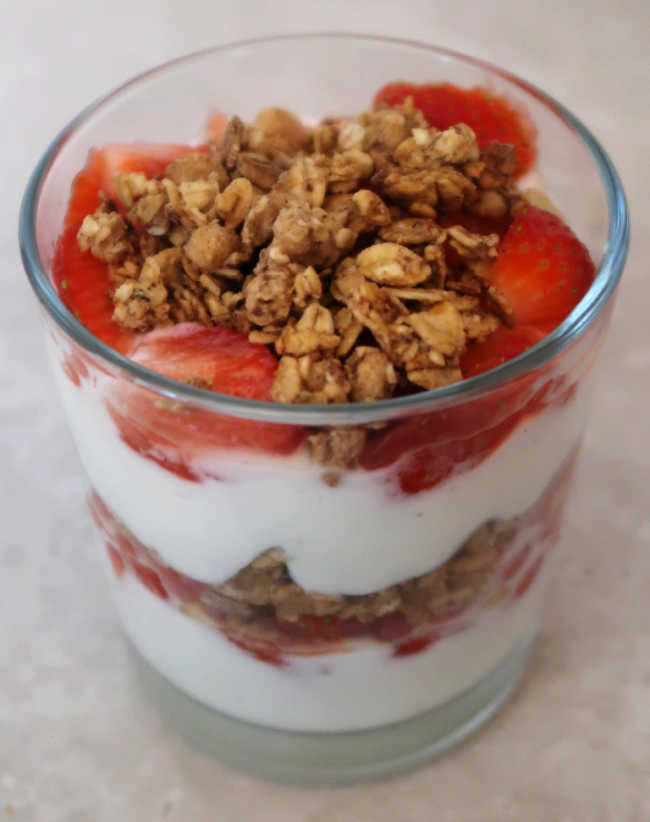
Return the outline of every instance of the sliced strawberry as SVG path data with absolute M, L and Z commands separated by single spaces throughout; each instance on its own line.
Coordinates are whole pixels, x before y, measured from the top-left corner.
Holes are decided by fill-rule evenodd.
M 112 400 L 108 407 L 120 431 L 123 441 L 134 450 L 159 464 L 163 468 L 191 481 L 199 481 L 202 477 L 192 466 L 193 458 L 210 448 L 241 447 L 278 454 L 288 454 L 295 450 L 304 437 L 304 430 L 300 427 L 241 419 L 165 401 L 145 390 L 132 386 L 125 395 Z M 191 322 L 145 334 L 138 340 L 130 353 L 131 358 L 142 365 L 174 379 L 187 382 L 196 381 L 213 391 L 249 399 L 268 400 L 277 362 L 266 346 L 250 343 L 244 334 L 221 328 L 207 328 Z
M 410 454 L 400 467 L 398 476 L 400 488 L 406 493 L 413 494 L 434 486 L 451 475 L 458 468 L 469 469 L 478 464 L 494 450 L 508 435 L 514 426 L 513 418 L 509 418 L 496 425 L 468 437 L 453 439 L 425 447 Z
M 373 104 L 375 108 L 382 106 L 399 106 L 409 95 L 415 99 L 416 94 L 421 87 L 417 84 L 399 81 L 385 85 L 378 91 L 374 99 Z
M 226 639 L 239 648 L 254 657 L 259 661 L 279 667 L 283 667 L 287 664 L 281 655 L 281 651 L 269 643 L 258 640 L 257 642 L 245 642 L 238 638 L 226 634 Z
M 439 640 L 439 636 L 433 635 L 417 637 L 407 640 L 396 645 L 392 653 L 392 657 L 397 658 L 414 655 L 426 649 Z
M 462 356 L 460 363 L 463 376 L 467 378 L 475 376 L 496 367 L 517 356 L 544 338 L 545 334 L 533 326 L 518 326 L 514 328 L 509 328 L 502 326 L 490 335 L 483 341 L 470 344 Z
M 157 573 L 149 566 L 135 561 L 131 561 L 130 565 L 139 580 L 146 587 L 155 595 L 162 599 L 168 599 L 169 596 L 163 585 L 161 580 Z
M 94 212 L 100 202 L 100 191 L 112 200 L 116 195 L 114 181 L 117 174 L 140 172 L 151 178 L 162 174 L 168 164 L 178 157 L 195 149 L 187 145 L 144 143 L 135 143 L 126 145 L 111 144 L 91 152 L 85 167 L 76 177 L 73 183 L 70 201 L 65 221 L 66 227 L 81 222 L 86 215 Z
M 151 177 L 162 174 L 170 161 L 193 149 L 189 146 L 139 143 L 131 145 L 110 145 L 91 153 L 86 166 L 75 178 L 65 220 L 65 229 L 57 244 L 52 273 L 54 283 L 63 302 L 89 331 L 120 353 L 126 353 L 133 338 L 132 334 L 119 328 L 112 320 L 113 304 L 110 298 L 111 286 L 107 266 L 91 255 L 80 250 L 76 238 L 78 230 L 84 217 L 94 212 L 101 200 L 100 195 L 102 191 L 110 198 L 115 196 L 114 179 L 117 173 L 142 172 Z
M 528 170 L 533 164 L 536 154 L 535 143 L 536 131 L 528 116 L 505 98 L 494 94 L 483 88 L 462 89 L 449 83 L 416 85 L 409 83 L 394 83 L 386 85 L 375 95 L 374 103 L 375 107 L 383 105 L 396 106 L 412 95 L 416 107 L 421 110 L 430 125 L 442 130 L 461 122 L 470 126 L 476 134 L 479 147 L 485 149 L 493 140 L 515 146 L 517 158 L 517 176 Z
M 205 327 L 196 323 L 184 323 L 172 327 L 156 330 L 139 337 L 130 353 L 130 358 L 152 370 L 183 382 L 196 381 L 213 391 L 250 399 L 269 400 L 271 387 L 277 366 L 277 360 L 265 345 L 249 343 L 247 335 L 219 327 Z
M 80 222 L 69 224 L 58 242 L 53 263 L 52 273 L 54 284 L 64 304 L 89 331 L 119 353 L 126 353 L 133 340 L 133 334 L 121 328 L 112 321 L 113 303 L 110 297 L 111 285 L 107 266 L 91 255 L 80 250 L 77 241 L 77 234 Z
M 114 572 L 117 577 L 120 578 L 125 574 L 125 563 L 122 557 L 115 547 L 108 542 L 106 542 L 106 547 L 109 558 Z
M 514 310 L 518 325 L 534 325 L 546 332 L 561 322 L 579 302 L 590 287 L 595 274 L 595 268 L 587 250 L 558 216 L 529 205 L 517 215 L 501 243 L 490 276 L 493 285 L 507 297 Z

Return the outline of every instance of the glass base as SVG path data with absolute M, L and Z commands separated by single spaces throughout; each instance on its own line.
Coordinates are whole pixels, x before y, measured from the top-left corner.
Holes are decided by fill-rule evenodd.
M 259 778 L 299 786 L 347 786 L 380 779 L 413 769 L 464 740 L 491 719 L 514 692 L 524 672 L 534 641 L 534 635 L 523 640 L 495 670 L 466 692 L 443 705 L 408 720 L 369 730 L 331 733 L 308 733 L 278 730 L 248 723 L 218 712 L 196 701 L 171 684 L 146 662 L 127 640 L 134 669 L 139 683 L 171 728 L 200 748 L 231 766 Z

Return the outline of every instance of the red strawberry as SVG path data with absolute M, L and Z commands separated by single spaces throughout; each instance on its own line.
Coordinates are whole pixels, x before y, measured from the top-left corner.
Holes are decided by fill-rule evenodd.
M 146 587 L 155 595 L 162 599 L 168 599 L 169 596 L 163 585 L 161 580 L 157 573 L 149 566 L 135 561 L 131 561 L 130 565 L 139 580 Z
M 509 328 L 502 326 L 495 331 L 482 342 L 471 343 L 461 358 L 460 364 L 463 376 L 467 378 L 475 376 L 496 367 L 517 356 L 540 341 L 546 335 L 533 326 L 518 326 L 514 328 Z
M 131 385 L 124 395 L 111 401 L 109 410 L 119 429 L 123 440 L 132 448 L 165 468 L 188 480 L 199 481 L 201 477 L 192 466 L 192 459 L 207 448 L 242 447 L 279 454 L 292 453 L 304 437 L 303 428 L 236 418 L 189 407 L 180 408 L 172 402 L 166 403 L 146 390 Z M 182 381 L 198 380 L 211 390 L 248 399 L 268 400 L 277 362 L 266 346 L 250 343 L 244 334 L 221 328 L 207 328 L 191 322 L 145 334 L 137 342 L 129 354 L 133 360 L 166 376 Z
M 187 145 L 142 144 L 110 145 L 91 153 L 86 166 L 75 178 L 65 220 L 65 229 L 58 242 L 53 263 L 53 279 L 62 300 L 69 309 L 89 331 L 120 353 L 126 353 L 134 335 L 119 328 L 112 320 L 113 305 L 109 295 L 111 287 L 107 266 L 88 253 L 81 252 L 77 245 L 76 235 L 84 217 L 95 211 L 100 202 L 101 190 L 109 197 L 115 196 L 114 181 L 115 174 L 140 171 L 151 177 L 162 173 L 169 162 L 192 149 Z
M 417 637 L 405 641 L 396 645 L 391 656 L 395 658 L 413 655 L 422 651 L 429 647 L 439 640 L 438 635 L 434 635 Z
M 135 143 L 127 145 L 110 144 L 101 149 L 92 151 L 85 168 L 74 178 L 71 195 L 65 222 L 66 227 L 81 222 L 86 215 L 93 212 L 100 203 L 99 194 L 101 190 L 110 199 L 115 197 L 114 178 L 119 173 L 143 172 L 147 177 L 154 177 L 163 173 L 169 163 L 183 154 L 195 150 L 190 146 L 170 144 Z
M 413 97 L 415 106 L 422 111 L 429 124 L 440 129 L 445 129 L 461 121 L 470 126 L 476 134 L 479 147 L 484 149 L 493 141 L 514 145 L 517 156 L 517 177 L 533 165 L 536 153 L 535 146 L 536 131 L 526 114 L 518 109 L 509 101 L 482 88 L 462 89 L 448 83 L 418 85 L 407 83 L 392 83 L 382 88 L 377 94 L 374 101 L 375 108 L 382 105 L 396 106 L 409 96 Z
M 119 552 L 115 549 L 116 548 L 107 541 L 105 544 L 112 567 L 115 574 L 119 579 L 125 574 L 125 564 L 123 559 Z
M 579 302 L 590 287 L 595 274 L 595 268 L 587 250 L 557 215 L 528 206 L 517 215 L 501 243 L 497 259 L 492 267 L 490 278 L 494 286 L 506 295 L 514 310 L 518 325 L 534 325 L 546 332 L 561 322 Z
M 468 437 L 453 439 L 430 445 L 415 451 L 408 456 L 400 467 L 398 476 L 401 489 L 406 493 L 413 494 L 434 486 L 449 476 L 459 466 L 470 468 L 478 464 L 486 457 L 507 437 L 519 418 L 518 415 L 512 418 L 508 418 L 493 426 Z
M 54 283 L 63 302 L 68 308 L 89 331 L 112 348 L 124 354 L 132 344 L 133 334 L 124 330 L 112 321 L 113 304 L 109 295 L 111 288 L 107 266 L 88 253 L 80 251 L 77 241 L 77 234 L 80 223 L 76 222 L 69 225 L 59 239 L 53 262 L 52 274 Z
M 278 362 L 266 346 L 249 342 L 246 334 L 219 327 L 205 327 L 196 323 L 184 323 L 150 332 L 139 337 L 130 352 L 130 358 L 152 370 L 180 381 L 196 380 L 204 383 L 209 390 L 250 399 L 269 400 L 271 387 Z

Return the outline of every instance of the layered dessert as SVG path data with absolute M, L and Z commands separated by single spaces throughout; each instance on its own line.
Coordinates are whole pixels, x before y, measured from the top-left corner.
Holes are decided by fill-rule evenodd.
M 480 89 L 398 83 L 382 88 L 369 111 L 307 125 L 286 109 L 264 108 L 251 124 L 226 114 L 211 117 L 208 137 L 194 145 L 114 144 L 94 151 L 74 182 L 51 273 L 62 300 L 90 332 L 132 362 L 177 381 L 179 394 L 162 392 L 116 372 L 70 342 L 56 339 L 59 386 L 91 485 L 90 506 L 104 549 L 124 627 L 141 653 L 178 687 L 218 710 L 261 724 L 298 730 L 339 731 L 392 723 L 443 704 L 478 683 L 536 631 L 548 552 L 555 541 L 585 415 L 590 361 L 571 348 L 551 363 L 460 397 L 437 391 L 497 368 L 538 343 L 567 317 L 593 283 L 594 267 L 588 253 L 539 187 L 529 188 L 535 174 L 535 127 L 509 102 Z M 330 424 L 308 424 L 310 412 L 344 405 L 350 414 Z M 264 413 L 269 404 L 287 409 L 284 418 Z M 218 394 L 241 400 L 219 404 Z

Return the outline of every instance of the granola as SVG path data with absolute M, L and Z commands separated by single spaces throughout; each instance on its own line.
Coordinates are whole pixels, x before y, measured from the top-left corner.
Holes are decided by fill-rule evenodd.
M 483 339 L 514 316 L 507 300 L 489 282 L 489 272 L 498 252 L 499 235 L 475 233 L 462 225 L 462 214 L 497 217 L 515 213 L 524 201 L 512 178 L 516 165 L 513 147 L 495 143 L 480 151 L 473 131 L 462 123 L 441 131 L 429 125 L 409 97 L 401 106 L 364 112 L 351 120 L 327 121 L 308 131 L 292 113 L 278 108 L 264 109 L 250 125 L 233 115 L 221 142 L 174 159 L 161 177 L 149 179 L 142 173 L 119 174 L 115 180 L 116 201 L 104 200 L 94 214 L 85 217 L 78 234 L 78 246 L 109 265 L 115 323 L 138 332 L 185 321 L 224 326 L 249 334 L 250 341 L 270 346 L 280 361 L 271 393 L 276 401 L 292 403 L 365 402 L 392 397 L 398 392 L 436 388 L 462 379 L 459 360 L 469 342 Z M 330 445 L 313 449 L 330 465 Z
M 519 525 L 519 520 L 508 521 L 491 520 L 479 527 L 444 565 L 430 572 L 366 595 L 334 595 L 305 591 L 292 580 L 286 564 L 287 557 L 281 549 L 273 548 L 261 554 L 226 582 L 211 589 L 215 597 L 237 604 L 257 607 L 270 605 L 279 619 L 295 622 L 306 616 L 329 616 L 344 620 L 355 619 L 365 624 L 388 614 L 402 614 L 412 626 L 445 618 L 461 609 L 494 602 L 494 570 Z M 314 447 L 327 447 L 319 442 Z M 335 433 L 347 437 L 351 434 Z

